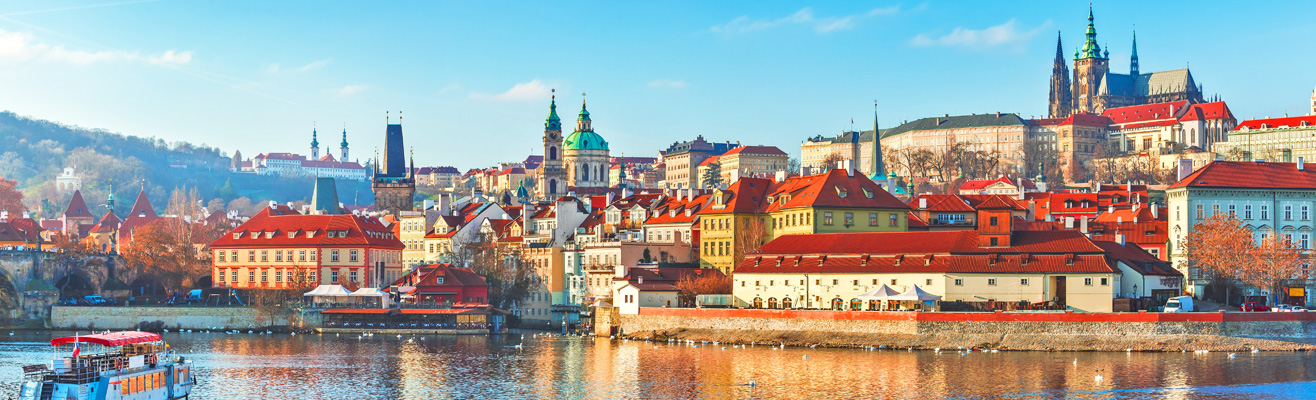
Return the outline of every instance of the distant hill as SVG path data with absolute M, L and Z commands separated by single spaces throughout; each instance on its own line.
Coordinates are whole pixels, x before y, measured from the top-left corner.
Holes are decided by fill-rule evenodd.
M 250 201 L 237 201 L 247 209 L 269 201 L 290 202 L 309 200 L 313 178 L 287 178 L 229 173 L 229 156 L 218 148 L 186 142 L 168 142 L 162 139 L 140 137 L 28 118 L 4 110 L 0 115 L 0 160 L 0 177 L 16 180 L 26 197 L 24 202 L 32 212 L 46 218 L 55 218 L 60 214 L 72 193 L 56 191 L 55 178 L 67 167 L 76 167 L 75 173 L 82 178 L 82 194 L 97 215 L 103 214 L 105 201 L 112 185 L 116 199 L 116 213 L 126 213 L 139 190 L 145 188 L 155 208 L 163 212 L 170 194 L 175 188 L 195 188 L 211 208 L 245 198 Z M 368 183 L 340 182 L 340 198 L 349 203 L 355 198 L 364 203 L 374 201 Z

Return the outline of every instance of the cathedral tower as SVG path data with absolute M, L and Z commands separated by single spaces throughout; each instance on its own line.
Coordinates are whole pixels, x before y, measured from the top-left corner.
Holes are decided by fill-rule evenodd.
M 407 168 L 401 123 L 401 117 L 399 117 L 399 124 L 392 124 L 386 119 L 386 137 L 383 162 L 375 164 L 374 175 L 372 179 L 372 187 L 374 194 L 374 203 L 376 211 L 392 214 L 402 211 L 412 211 L 415 191 L 415 182 L 412 171 Z
M 1132 53 L 1130 59 L 1130 75 L 1134 77 L 1140 76 L 1139 69 L 1139 62 L 1137 53 L 1136 36 L 1136 29 L 1133 33 L 1132 49 Z
M 1056 55 L 1053 64 L 1053 71 L 1050 85 L 1049 118 L 1064 118 L 1068 116 L 1072 110 L 1073 104 L 1069 69 L 1064 54 L 1060 35 L 1058 32 Z
M 1104 53 L 1097 43 L 1092 10 L 1090 8 L 1084 46 L 1076 52 L 1074 62 L 1074 74 L 1072 94 L 1074 99 L 1073 111 L 1100 114 L 1105 108 L 1098 94 L 1099 86 L 1109 70 L 1108 61 L 1108 52 Z
M 556 112 L 555 95 L 555 89 L 550 104 L 550 113 L 546 119 L 543 137 L 543 160 L 539 170 L 538 192 L 544 199 L 555 200 L 565 194 L 567 180 L 565 171 L 563 167 L 563 156 L 561 120 Z
M 344 126 L 342 134 L 342 140 L 340 144 L 341 156 L 338 161 L 345 162 L 349 162 L 349 148 L 348 143 L 346 139 L 346 131 Z

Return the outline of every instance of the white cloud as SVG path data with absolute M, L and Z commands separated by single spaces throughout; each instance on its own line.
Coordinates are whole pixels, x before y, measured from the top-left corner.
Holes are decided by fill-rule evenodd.
M 502 93 L 494 94 L 475 92 L 470 93 L 469 97 L 473 99 L 491 100 L 512 101 L 543 99 L 548 97 L 550 92 L 549 86 L 544 83 L 539 79 L 534 79 L 528 82 L 515 84 L 512 88 Z
M 655 80 L 651 81 L 646 85 L 650 88 L 659 88 L 682 89 L 688 86 L 687 82 L 680 80 L 663 80 Z
M 58 45 L 52 45 L 38 41 L 32 34 L 25 32 L 13 32 L 0 30 L 0 60 L 52 62 L 59 62 L 77 65 L 86 65 L 99 62 L 122 61 L 142 61 L 154 64 L 168 64 L 175 65 L 189 63 L 194 52 L 170 50 L 160 54 L 143 57 L 140 53 L 114 50 L 89 51 L 85 50 L 71 49 Z
M 189 50 L 189 51 L 176 52 L 173 50 L 169 50 L 162 54 L 157 56 L 150 56 L 147 61 L 152 64 L 168 64 L 177 65 L 186 64 L 191 61 L 193 52 Z
M 330 90 L 335 98 L 339 98 L 351 95 L 362 91 L 368 89 L 370 85 L 359 84 L 357 85 L 347 85 L 340 88 Z
M 712 33 L 728 36 L 738 34 L 744 34 L 783 26 L 794 25 L 808 26 L 818 33 L 828 33 L 841 30 L 853 29 L 860 20 L 876 16 L 897 14 L 900 6 L 889 6 L 891 7 L 877 8 L 858 14 L 843 16 L 829 16 L 819 17 L 814 15 L 812 10 L 807 7 L 785 17 L 774 19 L 761 19 L 753 20 L 746 16 L 737 17 L 724 24 L 714 26 L 709 29 Z
M 271 64 L 266 68 L 266 72 L 270 74 L 277 74 L 280 70 L 280 65 L 277 63 L 273 63 L 275 64 Z
M 323 67 L 329 63 L 333 58 L 327 58 L 320 60 L 314 61 L 296 69 L 299 72 L 305 72 L 318 69 Z
M 1049 21 L 1035 28 L 1028 30 L 1021 30 L 1016 20 L 1012 19 L 1002 24 L 978 30 L 961 27 L 957 27 L 947 34 L 935 38 L 927 34 L 920 34 L 914 37 L 910 43 L 915 46 L 953 46 L 973 48 L 1012 47 L 1018 50 L 1022 50 L 1024 44 L 1037 34 L 1050 23 Z

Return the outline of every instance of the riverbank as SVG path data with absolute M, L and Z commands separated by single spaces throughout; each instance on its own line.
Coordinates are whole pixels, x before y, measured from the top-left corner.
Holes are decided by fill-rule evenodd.
M 1172 314 L 1142 313 L 943 313 L 798 310 L 664 309 L 640 309 L 637 315 L 615 315 L 616 325 L 624 337 L 649 340 L 688 340 L 738 344 L 771 344 L 808 347 L 948 349 L 969 348 L 1035 351 L 1153 351 L 1157 352 L 1208 351 L 1246 352 L 1251 350 L 1274 351 L 1316 351 L 1316 314 L 1298 313 L 1198 313 Z
M 199 330 L 249 329 L 266 330 L 295 328 L 298 320 L 295 311 L 272 307 L 187 307 L 183 306 L 167 307 L 78 307 L 58 306 L 52 308 L 50 321 L 53 329 L 130 330 L 136 329 L 149 330 L 169 329 L 174 330 L 186 329 Z

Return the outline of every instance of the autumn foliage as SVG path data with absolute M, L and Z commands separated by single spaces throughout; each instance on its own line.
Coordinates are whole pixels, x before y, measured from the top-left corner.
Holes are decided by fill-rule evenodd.
M 733 285 L 732 280 L 729 276 L 711 271 L 707 273 L 695 274 L 687 274 L 678 279 L 675 285 L 679 291 L 678 297 L 681 304 L 686 305 L 694 304 L 697 296 L 707 294 L 731 294 Z
M 1216 282 L 1237 282 L 1249 287 L 1266 290 L 1280 294 L 1285 283 L 1290 280 L 1305 279 L 1307 274 L 1303 266 L 1306 261 L 1297 245 L 1283 235 L 1270 235 L 1258 245 L 1251 233 L 1239 220 L 1228 214 L 1219 214 L 1196 224 L 1182 243 L 1183 250 L 1193 267 L 1200 268 Z M 1229 298 L 1227 291 L 1225 299 Z
M 26 208 L 23 204 L 24 195 L 16 189 L 17 181 L 0 177 L 0 210 L 5 210 L 16 215 L 21 214 Z
M 162 218 L 134 230 L 130 242 L 121 248 L 122 257 L 128 265 L 138 269 L 138 273 L 153 276 L 159 280 L 169 291 L 181 290 L 186 285 L 190 285 L 197 279 L 210 275 L 210 263 L 202 257 L 205 244 L 213 238 L 206 234 L 206 228 L 175 218 Z

